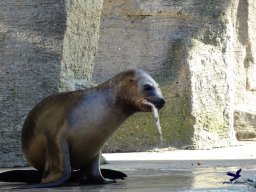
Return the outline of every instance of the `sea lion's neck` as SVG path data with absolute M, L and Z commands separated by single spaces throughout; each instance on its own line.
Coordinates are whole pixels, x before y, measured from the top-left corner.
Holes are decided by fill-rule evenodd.
M 105 142 L 116 130 L 123 122 L 133 114 L 125 109 L 123 105 L 119 101 L 118 97 L 116 97 L 117 92 L 116 91 L 116 87 L 105 84 L 104 85 L 100 85 L 96 87 L 89 90 L 85 90 L 83 96 L 79 105 L 76 109 L 72 114 L 72 118 L 70 119 L 75 119 L 76 123 L 79 118 L 79 122 L 85 122 L 80 124 L 86 124 L 86 126 L 91 127 L 93 126 L 94 128 L 93 134 L 97 135 L 98 138 L 101 138 L 101 143 L 97 146 L 100 148 Z M 89 113 L 91 117 L 87 117 Z M 89 130 L 86 127 L 85 131 Z M 73 126 L 76 127 L 76 125 Z
M 96 92 L 101 91 L 107 101 L 106 103 L 113 109 L 113 111 L 117 112 L 117 115 L 121 117 L 122 115 L 126 119 L 132 115 L 137 111 L 135 110 L 134 110 L 129 102 L 127 102 L 127 95 L 123 92 L 122 87 L 123 85 L 121 79 L 117 78 L 116 79 L 112 79 L 104 83 L 99 85 L 96 87 L 94 88 L 98 91 Z
M 122 83 L 118 82 L 113 88 L 114 88 L 113 93 L 115 97 L 115 101 L 114 101 L 117 108 L 121 110 L 123 114 L 124 114 L 128 117 L 127 118 L 131 116 L 132 115 L 137 112 L 134 108 L 132 103 L 131 101 L 132 99 L 130 95 L 128 93 L 127 95 L 127 90 L 124 90 Z

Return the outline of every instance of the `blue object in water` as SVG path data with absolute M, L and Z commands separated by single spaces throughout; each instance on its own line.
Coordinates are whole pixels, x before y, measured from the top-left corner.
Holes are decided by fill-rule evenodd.
M 241 174 L 242 169 L 238 169 L 240 170 L 236 171 L 236 173 L 227 172 L 227 175 L 232 177 L 230 180 L 230 182 L 234 182 L 232 181 L 239 179 L 237 178 L 241 177 L 240 172 Z

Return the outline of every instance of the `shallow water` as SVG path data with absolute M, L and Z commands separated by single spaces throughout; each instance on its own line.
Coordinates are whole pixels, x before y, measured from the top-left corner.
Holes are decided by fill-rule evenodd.
M 242 176 L 241 180 L 247 178 L 251 178 L 255 176 L 256 172 L 256 162 L 252 161 L 242 161 L 202 161 L 198 162 L 190 161 L 144 161 L 120 162 L 116 161 L 104 166 L 105 168 L 116 169 L 125 172 L 128 176 L 127 180 L 117 182 L 117 183 L 105 185 L 97 185 L 65 187 L 60 187 L 52 189 L 39 189 L 23 190 L 25 191 L 72 191 L 109 192 L 115 191 L 138 192 L 136 191 L 145 192 L 168 191 L 202 192 L 218 192 L 241 191 L 256 191 L 256 189 L 244 184 L 222 184 L 230 178 L 226 174 L 227 171 L 234 171 L 241 167 L 244 169 L 241 171 Z M 0 183 L 0 191 L 7 191 L 18 185 Z M 21 190 L 14 190 L 17 191 L 23 191 Z

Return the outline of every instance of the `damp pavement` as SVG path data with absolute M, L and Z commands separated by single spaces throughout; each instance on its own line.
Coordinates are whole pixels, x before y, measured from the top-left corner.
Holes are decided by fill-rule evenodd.
M 129 176 L 125 181 L 119 180 L 115 183 L 106 185 L 70 186 L 66 186 L 48 189 L 12 189 L 21 185 L 17 183 L 0 183 L 0 191 L 72 191 L 76 192 L 80 191 L 97 192 L 114 192 L 112 191 L 141 192 L 180 191 L 189 192 L 209 192 L 256 191 L 256 188 L 244 181 L 248 179 L 256 180 L 256 142 L 243 142 L 234 147 L 223 148 L 210 150 L 176 150 L 170 151 L 162 149 L 157 152 L 129 153 L 102 154 L 108 161 L 110 163 L 101 167 L 123 171 Z M 235 184 L 227 183 L 229 184 L 222 183 L 231 179 L 226 174 L 227 171 L 235 172 L 242 167 L 241 176 Z M 7 170 L 8 169 L 0 169 L 0 172 Z

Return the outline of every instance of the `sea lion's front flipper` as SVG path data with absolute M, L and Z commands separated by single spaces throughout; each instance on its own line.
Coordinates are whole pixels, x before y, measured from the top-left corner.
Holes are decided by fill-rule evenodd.
M 102 174 L 104 178 L 113 179 L 111 180 L 120 179 L 124 180 L 127 176 L 125 173 L 119 171 L 108 169 L 101 169 L 101 174 Z
M 100 169 L 100 154 L 98 154 L 94 159 L 89 162 L 85 168 L 83 168 L 82 173 L 82 177 L 80 181 L 80 184 L 104 184 L 116 182 L 113 180 L 105 179 L 102 175 Z
M 40 184 L 32 185 L 32 188 L 39 188 L 56 187 L 62 184 L 68 180 L 70 178 L 71 174 L 70 158 L 69 153 L 69 147 L 67 143 L 62 141 L 56 142 L 50 140 L 50 138 L 46 138 L 48 139 L 47 146 L 48 144 L 46 155 L 47 155 L 46 162 L 44 170 L 43 177 Z

